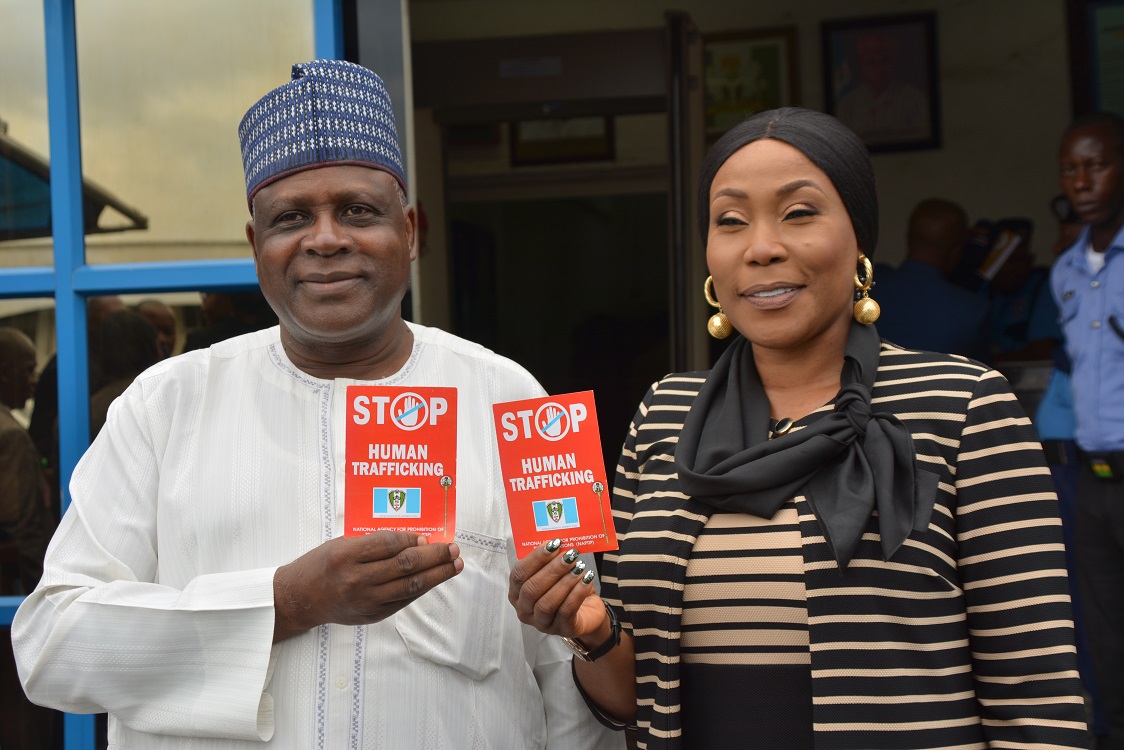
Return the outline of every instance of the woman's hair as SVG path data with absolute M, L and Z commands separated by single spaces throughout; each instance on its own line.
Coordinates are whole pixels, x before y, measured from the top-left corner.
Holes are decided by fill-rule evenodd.
M 878 232 L 878 208 L 873 169 L 865 146 L 856 134 L 831 115 L 795 106 L 761 112 L 750 117 L 727 132 L 711 147 L 704 162 L 698 195 L 699 227 L 704 246 L 707 241 L 709 223 L 710 191 L 716 173 L 731 156 L 743 147 L 760 139 L 770 138 L 792 145 L 826 174 L 840 196 L 851 221 L 859 248 L 868 256 L 872 256 L 876 245 Z

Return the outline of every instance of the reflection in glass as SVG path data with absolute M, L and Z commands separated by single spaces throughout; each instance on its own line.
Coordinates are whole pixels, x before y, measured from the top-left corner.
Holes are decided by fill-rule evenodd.
M 87 237 L 87 258 L 92 263 L 250 257 L 244 229 L 248 216 L 237 133 L 237 125 L 248 107 L 265 92 L 287 80 L 292 64 L 313 58 L 312 0 L 195 0 L 177 3 L 154 3 L 147 0 L 86 0 L 76 5 L 84 174 L 148 220 L 146 229 Z M 120 226 L 129 219 L 109 207 L 101 218 L 104 225 Z
M 0 596 L 27 595 L 39 581 L 45 549 L 58 519 L 58 504 L 50 489 L 50 469 L 28 429 L 34 414 L 38 377 L 52 357 L 55 346 L 53 309 L 51 299 L 0 299 Z M 19 685 L 11 647 L 0 648 L 0 748 L 61 748 L 62 714 L 30 704 Z M 6 642 L 8 631 L 6 627 L 0 636 Z M 7 247 L 0 247 L 0 254 L 7 252 Z
M 0 107 L 0 268 L 51 265 L 49 184 L 46 178 L 49 153 L 44 29 L 41 8 L 22 0 L 0 0 Z

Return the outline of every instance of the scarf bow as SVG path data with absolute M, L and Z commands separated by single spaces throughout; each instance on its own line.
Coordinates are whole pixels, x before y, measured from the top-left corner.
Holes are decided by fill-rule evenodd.
M 903 423 L 891 413 L 874 411 L 870 397 L 878 364 L 880 340 L 874 327 L 853 323 L 845 350 L 841 389 L 834 400 L 834 410 L 817 416 L 803 429 L 769 440 L 770 408 L 755 367 L 750 343 L 741 337 L 727 349 L 708 376 L 684 422 L 674 458 L 683 492 L 714 508 L 771 518 L 788 499 L 803 493 L 815 515 L 840 567 L 845 567 L 853 557 L 872 513 L 877 510 L 883 557 L 887 560 L 899 549 L 912 530 L 926 529 L 935 503 L 938 475 L 917 467 L 911 434 Z

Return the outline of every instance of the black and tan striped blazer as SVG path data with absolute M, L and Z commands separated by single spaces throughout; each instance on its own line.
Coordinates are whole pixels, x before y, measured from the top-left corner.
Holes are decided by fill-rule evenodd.
M 881 559 L 876 520 L 872 518 L 855 559 L 840 571 L 808 506 L 798 498 L 812 668 L 814 732 L 817 749 L 922 748 L 1085 748 L 1088 744 L 1076 662 L 1061 530 L 1051 479 L 1031 425 L 1001 374 L 964 358 L 908 351 L 883 343 L 873 400 L 876 411 L 892 411 L 910 428 L 920 463 L 940 475 L 940 490 L 928 530 L 914 533 L 889 562 Z M 639 747 L 695 749 L 679 728 L 679 639 L 686 563 L 712 509 L 680 492 L 673 457 L 680 427 L 707 373 L 670 375 L 652 387 L 639 408 L 623 450 L 612 498 L 620 550 L 604 555 L 603 594 L 633 636 L 636 648 Z

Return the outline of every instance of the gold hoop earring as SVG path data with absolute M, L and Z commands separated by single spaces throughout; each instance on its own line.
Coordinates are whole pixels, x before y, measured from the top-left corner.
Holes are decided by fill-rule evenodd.
M 859 260 L 860 269 L 855 270 L 854 283 L 857 298 L 853 310 L 853 318 L 862 325 L 869 325 L 875 322 L 880 316 L 880 307 L 876 301 L 869 297 L 868 293 L 873 284 L 873 270 L 871 262 L 864 254 L 860 253 Z
M 708 303 L 713 307 L 718 308 L 718 312 L 710 317 L 707 326 L 708 331 L 711 336 L 717 339 L 722 339 L 726 338 L 732 333 L 732 327 L 728 318 L 722 310 L 720 304 L 717 300 L 713 290 L 713 281 L 712 276 L 709 276 L 704 283 L 704 294 Z

